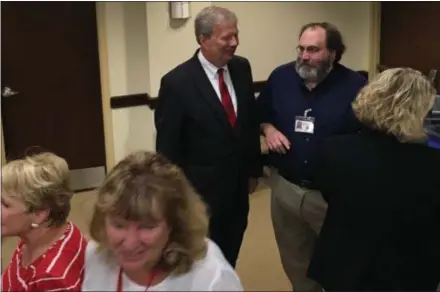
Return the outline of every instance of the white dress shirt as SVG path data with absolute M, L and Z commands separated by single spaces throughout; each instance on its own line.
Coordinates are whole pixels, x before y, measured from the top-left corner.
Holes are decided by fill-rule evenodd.
M 208 61 L 203 55 L 201 51 L 199 51 L 198 56 L 200 62 L 217 95 L 221 103 L 221 96 L 220 92 L 219 83 L 218 69 L 220 69 Z M 229 71 L 227 65 L 221 68 L 224 70 L 223 74 L 225 83 L 227 87 L 232 100 L 233 107 L 236 114 L 237 114 L 237 100 L 235 92 Z

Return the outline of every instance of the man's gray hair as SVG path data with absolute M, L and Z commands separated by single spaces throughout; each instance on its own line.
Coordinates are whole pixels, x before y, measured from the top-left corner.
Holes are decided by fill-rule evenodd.
M 195 19 L 195 33 L 196 39 L 198 44 L 200 44 L 200 36 L 203 36 L 207 38 L 211 37 L 213 32 L 214 26 L 224 21 L 232 22 L 237 23 L 237 17 L 235 13 L 225 8 L 220 7 L 212 5 L 204 8 L 198 13 Z

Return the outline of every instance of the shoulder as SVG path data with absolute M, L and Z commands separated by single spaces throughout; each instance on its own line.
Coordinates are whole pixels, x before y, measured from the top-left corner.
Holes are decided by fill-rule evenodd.
M 92 240 L 89 240 L 86 247 L 86 261 L 90 260 L 90 258 L 95 258 L 98 253 L 99 245 L 96 241 Z
M 30 287 L 35 287 L 35 290 L 46 291 L 76 291 L 80 290 L 84 274 L 84 259 L 86 247 L 86 242 L 85 238 L 78 228 L 69 221 L 70 226 L 60 241 L 51 251 L 46 254 L 45 262 L 40 266 L 36 266 L 36 275 L 32 282 L 28 283 Z
M 189 272 L 168 278 L 164 284 L 165 291 L 166 290 L 206 291 L 243 291 L 242 285 L 236 273 L 226 260 L 218 246 L 214 242 L 209 239 L 206 239 L 207 251 L 204 257 L 194 263 Z
M 302 81 L 295 71 L 295 63 L 294 61 L 292 62 L 285 63 L 281 65 L 280 65 L 273 70 L 269 75 L 267 82 L 268 85 L 272 86 L 275 84 L 281 86 L 281 84 L 286 84 L 285 80 L 288 79 L 289 83 L 296 82 L 302 82 Z
M 66 232 L 60 242 L 57 248 L 60 251 L 57 251 L 57 256 L 66 260 L 75 260 L 83 256 L 86 248 L 87 242 L 86 238 L 84 236 L 77 226 L 70 222 L 68 223 L 70 227 Z M 59 256 L 64 253 L 66 255 L 63 257 Z
M 230 61 L 232 63 L 243 66 L 250 67 L 250 63 L 248 59 L 242 56 L 236 55 L 234 55 Z
M 198 60 L 193 55 L 193 57 L 178 65 L 173 68 L 165 74 L 163 75 L 161 79 L 161 83 L 169 84 L 169 82 L 174 82 L 178 81 L 182 79 L 186 79 L 188 76 L 188 72 L 194 65 Z
M 269 79 L 272 79 L 289 74 L 295 70 L 295 62 L 289 62 L 278 66 L 272 71 L 269 77 Z
M 397 152 L 409 159 L 410 157 L 414 158 L 418 161 L 424 161 L 432 165 L 440 164 L 440 151 L 423 144 L 413 143 L 404 143 L 398 142 L 396 138 L 383 133 L 368 129 L 364 129 L 357 133 L 333 136 L 326 139 L 321 143 L 321 151 L 328 157 L 338 158 L 343 157 L 347 157 L 348 154 L 358 154 L 360 158 L 365 155 L 375 153 L 379 148 L 382 153 L 390 152 L 398 156 Z
M 77 226 L 71 222 L 68 222 L 69 226 L 70 224 L 71 231 L 67 233 L 66 232 L 66 237 L 68 237 L 68 242 L 71 246 L 75 246 L 76 244 L 85 243 L 87 242 L 86 238 Z
M 112 261 L 106 254 L 105 251 L 101 251 L 97 242 L 90 240 L 87 245 L 85 257 L 85 263 L 84 280 L 82 286 L 82 291 L 94 291 L 101 290 L 105 287 L 109 289 L 109 290 L 114 289 L 113 284 L 114 281 L 109 281 L 109 279 L 116 279 L 119 267 L 116 262 Z
M 349 82 L 347 83 L 354 85 L 352 86 L 362 87 L 366 84 L 368 80 L 362 74 L 349 68 L 339 63 L 334 66 L 334 68 L 345 82 Z
M 197 262 L 191 271 L 195 280 L 194 283 L 198 283 L 199 287 L 192 287 L 199 290 L 212 291 L 243 291 L 243 287 L 237 274 L 227 261 L 220 249 L 212 240 L 208 239 L 207 240 L 208 249 L 205 257 Z
M 86 273 L 89 273 L 89 271 L 99 269 L 103 269 L 107 266 L 111 264 L 111 262 L 104 250 L 100 250 L 99 245 L 96 241 L 90 240 L 87 244 L 86 250 L 85 253 L 85 261 Z
M 87 243 L 85 238 L 79 229 L 69 221 L 70 228 L 68 228 L 66 232 L 60 240 L 51 250 L 46 253 L 44 263 L 45 275 L 49 277 L 51 276 L 56 277 L 76 277 L 83 272 L 84 260 L 86 245 Z

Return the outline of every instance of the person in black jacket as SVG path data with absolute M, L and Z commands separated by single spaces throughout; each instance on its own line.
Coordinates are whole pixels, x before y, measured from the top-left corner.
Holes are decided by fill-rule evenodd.
M 405 68 L 397 68 L 384 71 L 360 92 L 353 104 L 354 113 L 364 126 L 360 133 L 329 138 L 322 146 L 317 174 L 322 193 L 328 204 L 328 211 L 308 271 L 309 277 L 315 280 L 327 291 L 435 291 L 440 279 L 440 175 L 438 169 L 440 162 L 440 151 L 425 145 L 426 134 L 423 126 L 424 120 L 433 105 L 435 92 L 429 81 L 416 70 Z
M 200 47 L 190 59 L 173 69 L 162 77 L 158 100 L 158 106 L 155 112 L 155 122 L 157 133 L 156 150 L 182 168 L 188 178 L 207 203 L 210 211 L 210 236 L 219 246 L 232 266 L 235 266 L 247 223 L 249 208 L 249 194 L 254 191 L 258 177 L 263 173 L 260 161 L 260 140 L 259 123 L 256 116 L 252 74 L 249 60 L 234 55 L 238 44 L 237 16 L 231 11 L 217 6 L 210 6 L 203 9 L 195 18 L 195 34 Z

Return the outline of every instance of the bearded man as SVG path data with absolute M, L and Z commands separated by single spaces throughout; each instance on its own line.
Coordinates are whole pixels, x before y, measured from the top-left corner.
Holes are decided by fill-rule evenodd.
M 347 68 L 339 63 L 344 52 L 345 48 L 341 34 L 335 26 L 325 23 L 309 23 L 301 28 L 297 50 L 297 60 L 280 66 L 272 72 L 264 89 L 257 101 L 261 130 L 264 135 L 270 152 L 268 160 L 271 166 L 270 184 L 272 189 L 271 204 L 272 221 L 283 267 L 295 291 L 322 291 L 319 284 L 307 278 L 307 270 L 314 247 L 314 243 L 320 231 L 328 207 L 319 190 L 319 183 L 314 178 L 314 166 L 317 160 L 318 147 L 321 141 L 329 136 L 360 131 L 360 126 L 351 109 L 351 104 L 361 88 L 365 85 L 367 80 L 360 74 Z

